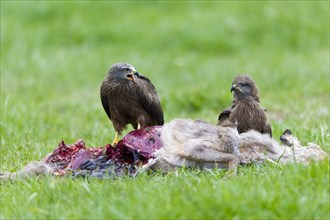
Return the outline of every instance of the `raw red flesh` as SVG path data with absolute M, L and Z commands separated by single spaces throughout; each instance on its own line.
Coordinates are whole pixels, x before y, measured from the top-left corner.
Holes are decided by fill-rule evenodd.
M 78 139 L 75 144 L 69 145 L 65 144 L 63 140 L 60 142 L 57 149 L 56 149 L 42 160 L 55 169 L 54 174 L 57 175 L 65 175 L 67 169 L 74 171 L 79 170 L 81 165 L 88 161 L 92 161 L 96 160 L 102 156 L 106 156 L 107 161 L 111 160 L 117 162 L 114 164 L 120 164 L 129 166 L 134 165 L 139 165 L 147 163 L 150 158 L 153 158 L 152 154 L 163 146 L 160 136 L 162 126 L 152 126 L 132 131 L 123 137 L 123 139 L 113 146 L 109 143 L 102 147 L 86 148 L 84 141 Z

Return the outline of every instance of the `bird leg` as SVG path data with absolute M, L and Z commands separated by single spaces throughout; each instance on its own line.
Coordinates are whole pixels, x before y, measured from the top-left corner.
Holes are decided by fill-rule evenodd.
M 142 128 L 142 125 L 145 125 L 145 117 L 142 115 L 140 115 L 137 120 L 137 130 Z
M 115 137 L 111 145 L 117 144 L 118 142 L 118 132 L 116 132 Z

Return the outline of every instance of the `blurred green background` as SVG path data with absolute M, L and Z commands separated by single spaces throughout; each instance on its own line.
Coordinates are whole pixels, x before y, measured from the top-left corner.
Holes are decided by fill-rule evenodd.
M 1 1 L 1 127 L 0 170 L 16 171 L 31 160 L 39 160 L 52 151 L 62 139 L 70 144 L 80 137 L 89 146 L 102 146 L 112 141 L 115 133 L 111 123 L 103 110 L 99 96 L 99 87 L 109 68 L 114 63 L 124 61 L 132 64 L 142 74 L 150 78 L 156 88 L 161 99 L 166 122 L 178 117 L 203 119 L 215 124 L 220 111 L 231 104 L 230 88 L 233 77 L 241 73 L 248 73 L 254 78 L 260 91 L 261 103 L 267 110 L 268 118 L 273 127 L 273 135 L 276 140 L 287 127 L 304 142 L 315 142 L 330 152 L 329 133 L 329 6 L 329 1 L 129 1 Z M 148 218 L 152 216 L 166 218 L 284 218 L 326 218 L 329 214 L 329 163 L 309 167 L 260 167 L 240 168 L 238 177 L 227 181 L 221 179 L 223 173 L 195 171 L 191 173 L 184 171 L 164 177 L 160 175 L 104 182 L 53 178 L 2 185 L 0 197 L 1 207 L 0 218 L 63 218 Z
M 260 1 L 171 2 L 99 1 L 1 1 L 1 148 L 19 147 L 32 153 L 36 147 L 42 155 L 51 150 L 62 139 L 71 142 L 79 138 L 83 139 L 91 146 L 103 145 L 113 139 L 114 131 L 111 124 L 102 108 L 99 96 L 99 87 L 109 68 L 114 63 L 124 61 L 133 64 L 139 72 L 149 77 L 155 86 L 161 99 L 166 121 L 180 117 L 201 118 L 216 124 L 219 111 L 231 104 L 230 84 L 234 76 L 240 73 L 248 73 L 255 79 L 260 91 L 261 103 L 267 110 L 269 120 L 273 126 L 275 139 L 279 136 L 284 129 L 289 128 L 302 137 L 303 141 L 313 141 L 330 146 L 324 139 L 329 137 L 329 1 L 292 1 L 288 2 Z M 322 131 L 325 135 L 318 135 Z

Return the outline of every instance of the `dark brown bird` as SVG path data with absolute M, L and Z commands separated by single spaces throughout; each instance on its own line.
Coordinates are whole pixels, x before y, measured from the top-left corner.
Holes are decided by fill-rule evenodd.
M 236 124 L 239 133 L 243 133 L 248 131 L 252 129 L 257 131 L 261 133 L 266 133 L 272 136 L 272 130 L 270 125 L 267 121 L 267 118 L 265 112 L 266 110 L 260 106 L 259 102 L 260 100 L 257 87 L 254 80 L 248 75 L 243 74 L 234 78 L 232 83 L 231 92 L 234 92 L 234 98 L 233 96 L 232 106 L 225 109 L 221 112 L 218 118 L 218 125 L 223 126 L 233 126 L 233 124 Z
M 100 93 L 102 104 L 110 120 L 111 120 L 116 131 L 116 136 L 113 143 L 118 143 L 118 134 L 121 134 L 122 130 L 125 129 L 127 124 L 131 124 L 135 130 L 144 127 L 158 125 L 162 125 L 164 122 L 164 118 L 162 108 L 154 86 L 148 78 L 139 74 L 133 66 L 127 63 L 117 63 L 111 67 L 101 85 Z

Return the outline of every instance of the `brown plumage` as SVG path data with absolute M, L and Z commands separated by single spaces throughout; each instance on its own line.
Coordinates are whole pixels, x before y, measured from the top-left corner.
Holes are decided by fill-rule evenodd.
M 261 107 L 259 103 L 260 99 L 259 97 L 258 90 L 254 81 L 249 75 L 243 74 L 234 78 L 232 83 L 231 92 L 234 92 L 234 98 L 233 96 L 232 106 L 225 109 L 221 112 L 218 118 L 218 125 L 223 126 L 232 126 L 233 124 L 237 124 L 237 128 L 239 133 L 243 133 L 248 131 L 252 129 L 257 131 L 261 133 L 266 133 L 272 136 L 272 130 L 270 125 L 267 121 L 267 118 L 265 113 L 265 109 Z
M 101 85 L 100 93 L 102 104 L 117 133 L 116 134 L 116 139 L 118 133 L 121 134 L 122 130 L 125 129 L 127 124 L 131 124 L 134 129 L 155 125 L 162 125 L 164 122 L 162 107 L 154 86 L 148 78 L 139 74 L 132 65 L 125 63 L 117 63 L 111 67 Z

